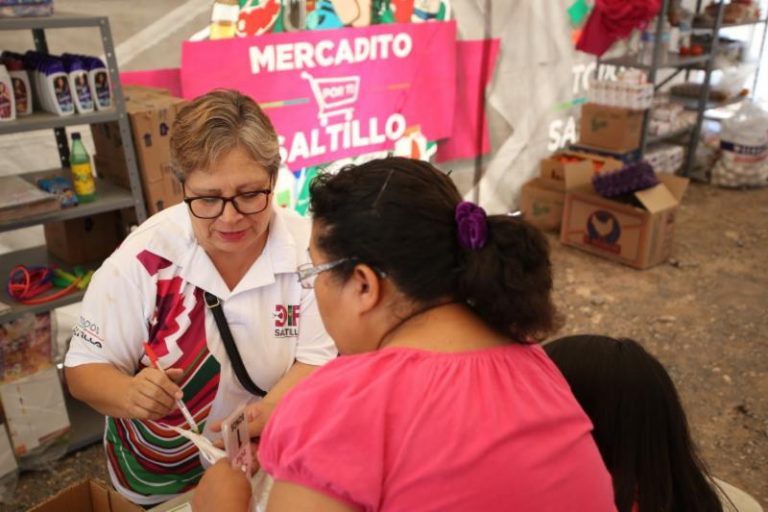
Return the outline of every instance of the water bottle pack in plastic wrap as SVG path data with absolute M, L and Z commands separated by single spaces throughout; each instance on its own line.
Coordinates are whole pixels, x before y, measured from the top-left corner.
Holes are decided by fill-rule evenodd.
M 713 168 L 711 180 L 713 184 L 726 187 L 753 187 L 768 186 L 768 113 L 753 102 L 746 100 L 742 106 L 733 117 L 723 122 L 720 146 L 721 154 L 719 159 Z

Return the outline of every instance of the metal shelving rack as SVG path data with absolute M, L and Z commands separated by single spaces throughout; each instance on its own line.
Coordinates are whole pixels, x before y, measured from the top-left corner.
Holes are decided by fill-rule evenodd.
M 69 147 L 65 127 L 72 126 L 117 121 L 122 139 L 131 190 L 126 190 L 100 179 L 96 179 L 97 191 L 95 201 L 55 212 L 0 222 L 0 232 L 51 222 L 80 218 L 100 213 L 128 208 L 135 209 L 137 221 L 142 223 L 147 217 L 140 180 L 137 168 L 129 122 L 126 111 L 108 18 L 100 16 L 87 16 L 59 13 L 49 17 L 33 18 L 12 18 L 0 19 L 0 31 L 21 30 L 32 30 L 36 51 L 48 53 L 45 29 L 90 27 L 99 29 L 113 92 L 114 109 L 86 114 L 63 116 L 40 112 L 9 122 L 0 124 L 0 135 L 46 129 L 53 129 L 57 144 L 61 168 L 48 171 L 26 173 L 21 176 L 33 183 L 37 177 L 57 174 L 68 175 L 69 159 Z M 42 306 L 32 307 L 15 304 L 4 289 L 0 300 L 12 307 L 0 314 L 0 323 L 12 320 L 30 311 L 38 312 L 56 308 L 80 300 L 82 294 L 72 294 Z M 32 249 L 0 255 L 0 272 L 7 271 L 16 264 L 34 265 L 55 262 L 47 253 L 44 246 Z
M 72 208 L 0 222 L 0 233 L 30 226 L 85 217 L 100 213 L 132 208 L 139 223 L 147 219 L 147 214 L 135 157 L 131 132 L 124 101 L 108 17 L 58 13 L 49 17 L 0 19 L 0 31 L 31 30 L 36 50 L 48 54 L 45 31 L 50 29 L 73 28 L 98 28 L 112 87 L 114 109 L 86 114 L 77 114 L 62 116 L 41 112 L 0 124 L 0 135 L 47 129 L 52 129 L 56 138 L 61 167 L 57 169 L 25 173 L 22 177 L 33 183 L 37 177 L 58 174 L 68 176 L 70 151 L 65 127 L 70 126 L 109 122 L 117 122 L 122 140 L 129 181 L 130 190 L 121 188 L 101 179 L 96 179 L 96 200 L 91 203 L 84 203 Z M 69 450 L 73 451 L 99 440 L 103 431 L 104 418 L 86 405 L 68 397 L 67 406 L 72 426 Z M 41 246 L 0 255 L 0 276 L 6 276 L 15 265 L 48 265 L 57 264 L 67 267 L 49 254 L 45 246 Z M 32 306 L 16 304 L 7 294 L 4 286 L 0 300 L 11 307 L 0 313 L 0 323 L 9 321 L 27 313 L 39 313 L 82 300 L 83 292 L 76 292 L 45 304 Z
M 641 156 L 645 155 L 649 145 L 665 141 L 683 143 L 687 150 L 681 174 L 692 177 L 693 166 L 696 148 L 699 142 L 703 123 L 708 110 L 733 104 L 742 101 L 744 97 L 735 97 L 721 102 L 709 101 L 710 81 L 714 63 L 713 57 L 717 52 L 720 31 L 725 28 L 763 24 L 764 28 L 761 40 L 758 61 L 762 59 L 768 30 L 768 18 L 748 22 L 729 24 L 723 24 L 724 0 L 719 0 L 714 24 L 707 26 L 693 25 L 692 30 L 697 32 L 708 31 L 712 33 L 712 41 L 709 53 L 698 56 L 682 57 L 670 53 L 666 61 L 662 62 L 663 45 L 655 45 L 651 63 L 646 65 L 630 55 L 616 58 L 598 60 L 598 65 L 610 65 L 637 68 L 646 71 L 649 82 L 654 84 L 654 91 L 658 90 L 684 71 L 688 74 L 693 70 L 703 71 L 704 75 L 698 98 L 684 99 L 676 98 L 676 101 L 682 101 L 687 109 L 697 111 L 696 121 L 693 126 L 658 135 L 650 135 L 648 131 L 651 115 L 651 109 L 645 110 L 640 144 Z M 664 17 L 671 0 L 663 0 L 655 29 L 655 40 L 659 42 L 663 29 Z M 661 69 L 672 69 L 672 73 L 660 80 L 658 75 Z M 752 88 L 754 94 L 759 76 L 759 64 Z M 697 0 L 696 14 L 700 14 L 702 1 Z

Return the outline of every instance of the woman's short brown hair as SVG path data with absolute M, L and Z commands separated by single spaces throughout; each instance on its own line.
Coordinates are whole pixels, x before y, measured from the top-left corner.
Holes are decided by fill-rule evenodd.
M 270 120 L 253 99 L 235 90 L 217 89 L 194 99 L 179 111 L 173 126 L 170 142 L 172 165 L 174 173 L 183 182 L 191 171 L 207 169 L 218 158 L 236 147 L 241 147 L 247 151 L 253 159 L 267 170 L 271 178 L 275 177 L 280 164 L 279 145 L 276 132 Z

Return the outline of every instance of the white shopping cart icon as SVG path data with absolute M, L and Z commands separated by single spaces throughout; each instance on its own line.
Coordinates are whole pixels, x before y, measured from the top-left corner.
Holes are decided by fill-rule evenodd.
M 346 121 L 351 121 L 354 111 L 354 104 L 357 100 L 359 91 L 360 77 L 355 76 L 328 78 L 315 78 L 306 72 L 302 72 L 301 77 L 309 82 L 319 108 L 318 116 L 322 126 L 327 126 L 329 117 L 343 114 Z

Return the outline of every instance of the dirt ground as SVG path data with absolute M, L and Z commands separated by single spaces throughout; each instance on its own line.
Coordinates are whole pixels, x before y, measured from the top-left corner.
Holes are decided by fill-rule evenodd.
M 768 499 L 768 189 L 744 191 L 726 190 L 695 183 L 689 189 L 678 214 L 673 256 L 667 263 L 644 271 L 636 271 L 560 246 L 552 236 L 558 302 L 568 319 L 562 333 L 602 333 L 636 339 L 661 360 L 670 373 L 681 395 L 695 441 L 712 474 L 749 492 L 766 508 Z
M 560 245 L 554 236 L 550 236 L 556 273 L 556 298 L 567 324 L 558 335 L 589 332 L 631 337 L 641 342 L 666 365 L 680 391 L 697 446 L 714 475 L 751 493 L 765 508 L 768 504 L 768 271 L 768 190 L 732 191 L 694 183 L 689 190 L 679 212 L 674 255 L 669 262 L 645 271 L 634 270 Z M 96 445 L 58 462 L 51 472 L 24 473 L 18 483 L 16 503 L 0 510 L 22 511 L 73 482 L 88 477 L 107 479 L 101 446 Z

